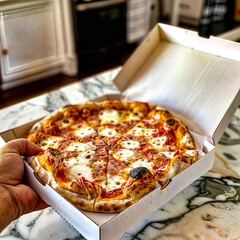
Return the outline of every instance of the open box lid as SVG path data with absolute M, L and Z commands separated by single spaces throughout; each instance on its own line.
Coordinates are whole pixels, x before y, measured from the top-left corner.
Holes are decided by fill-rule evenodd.
M 163 24 L 158 24 L 150 33 L 147 37 L 128 60 L 114 80 L 115 84 L 122 93 L 125 100 L 132 100 L 148 102 L 159 105 L 170 111 L 178 117 L 188 126 L 190 130 L 202 135 L 215 145 L 218 142 L 232 115 L 240 103 L 240 44 L 238 43 L 213 37 L 209 39 L 199 37 L 197 33 L 195 32 Z

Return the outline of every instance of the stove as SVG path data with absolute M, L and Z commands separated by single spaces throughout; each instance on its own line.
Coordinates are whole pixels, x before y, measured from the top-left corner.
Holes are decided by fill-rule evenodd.
M 75 26 L 76 43 L 79 65 L 79 73 L 90 67 L 95 67 L 110 63 L 116 58 L 120 58 L 123 53 L 126 46 L 126 0 L 73 0 L 72 3 Z

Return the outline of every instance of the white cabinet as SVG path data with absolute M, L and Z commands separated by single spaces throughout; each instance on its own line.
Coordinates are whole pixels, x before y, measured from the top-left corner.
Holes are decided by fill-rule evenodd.
M 8 89 L 32 81 L 61 73 L 72 76 L 77 74 L 77 58 L 75 52 L 74 38 L 72 18 L 70 0 L 36 0 L 32 1 L 10 1 L 6 3 L 0 3 L 0 45 L 1 67 L 1 86 L 2 90 Z

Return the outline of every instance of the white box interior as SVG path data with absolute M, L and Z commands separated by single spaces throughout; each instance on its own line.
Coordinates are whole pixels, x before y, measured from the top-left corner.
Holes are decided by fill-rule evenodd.
M 190 130 L 204 136 L 210 141 L 214 143 L 218 142 L 223 132 L 222 127 L 219 125 L 226 114 L 230 111 L 231 116 L 234 112 L 228 107 L 234 102 L 236 108 L 240 101 L 240 96 L 239 92 L 240 86 L 240 44 L 216 38 L 206 39 L 198 36 L 197 33 L 162 24 L 158 24 L 148 36 L 142 44 L 129 59 L 114 81 L 127 100 L 136 100 L 150 102 L 161 106 L 171 111 L 178 117 L 188 126 Z

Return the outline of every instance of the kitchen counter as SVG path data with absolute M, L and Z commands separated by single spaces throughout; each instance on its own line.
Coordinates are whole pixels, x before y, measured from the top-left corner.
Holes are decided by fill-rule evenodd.
M 232 118 L 231 122 L 222 137 L 216 148 L 216 153 L 213 168 L 202 177 L 197 180 L 176 196 L 166 204 L 150 215 L 144 220 L 139 222 L 136 226 L 129 230 L 120 238 L 121 240 L 140 239 L 144 240 L 149 239 L 175 240 L 192 239 L 207 239 L 211 240 L 228 239 L 240 239 L 240 230 L 239 226 L 240 220 L 240 109 L 238 109 Z M 116 87 L 112 84 L 112 80 L 120 69 L 114 69 L 60 89 L 4 109 L 0 110 L 0 132 L 4 131 L 23 124 L 32 120 L 42 117 L 63 106 L 68 104 L 72 104 L 87 100 L 108 93 L 118 93 Z M 13 222 L 0 234 L 0 238 L 5 239 L 17 239 L 40 240 L 49 239 L 53 240 L 68 239 L 86 239 L 79 233 L 50 207 L 46 208 L 48 209 L 31 213 L 23 216 Z

